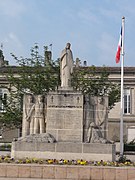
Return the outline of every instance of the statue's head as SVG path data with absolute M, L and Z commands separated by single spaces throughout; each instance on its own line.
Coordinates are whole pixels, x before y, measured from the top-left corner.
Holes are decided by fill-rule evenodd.
M 43 96 L 42 95 L 38 95 L 37 98 L 39 102 L 42 102 L 43 100 Z
M 30 96 L 29 94 L 27 98 L 29 103 L 32 103 L 33 101 L 33 97 L 30 93 Z
M 72 44 L 68 43 L 66 45 L 66 49 L 70 49 L 71 45 Z

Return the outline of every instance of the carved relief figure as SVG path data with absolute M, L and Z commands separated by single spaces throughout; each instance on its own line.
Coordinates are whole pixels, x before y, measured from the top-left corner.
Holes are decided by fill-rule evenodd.
M 106 129 L 107 121 L 106 123 L 107 117 L 107 112 L 108 98 L 106 97 L 93 97 L 85 96 L 84 113 L 84 142 L 91 143 L 112 143 L 112 142 L 106 139 Z
M 29 134 L 33 134 L 34 132 L 34 113 L 35 105 L 33 101 L 34 97 L 32 99 L 32 95 L 31 97 L 31 104 L 30 104 L 28 112 L 27 111 L 26 122 L 28 122 L 30 124 L 29 127 Z
M 23 121 L 22 136 L 24 137 L 31 134 L 41 134 L 45 132 L 45 111 L 44 107 L 43 96 L 41 95 L 34 96 L 35 100 L 33 103 L 33 97 L 30 95 L 25 95 L 24 97 L 23 114 Z
M 24 137 L 30 134 L 31 134 L 32 129 L 31 128 L 33 127 L 30 127 L 31 122 L 33 122 L 33 112 L 32 114 L 33 110 L 33 105 L 34 107 L 33 99 L 32 95 L 24 95 L 23 102 L 23 119 L 22 132 L 22 136 Z
M 97 111 L 96 116 L 96 125 L 98 126 L 102 126 L 104 124 L 107 117 L 108 111 L 107 112 L 108 107 L 107 109 L 108 105 L 108 99 L 107 101 L 106 97 L 99 97 L 97 98 L 96 109 L 96 113 Z
M 68 42 L 65 48 L 61 53 L 60 62 L 60 66 L 61 82 L 61 87 L 70 87 L 71 85 L 71 75 L 73 71 L 73 57 L 71 49 L 70 50 L 71 44 L 69 43 Z
M 34 123 L 34 134 L 40 133 L 41 134 L 45 132 L 45 126 L 44 111 L 43 97 L 42 95 L 38 95 L 36 98 L 35 108 Z
M 95 115 L 93 98 L 92 99 L 89 95 L 85 95 L 84 98 L 84 118 L 83 127 L 84 135 L 83 133 L 84 142 L 89 142 L 90 136 L 90 125 L 93 121 L 94 123 L 95 116 L 93 115 Z

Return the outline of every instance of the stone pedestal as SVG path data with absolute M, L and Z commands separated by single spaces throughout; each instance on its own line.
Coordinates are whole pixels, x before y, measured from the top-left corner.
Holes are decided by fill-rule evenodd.
M 19 159 L 26 158 L 26 157 L 33 158 L 53 159 L 61 159 L 74 160 L 81 159 L 91 161 L 99 161 L 103 160 L 108 161 L 115 161 L 116 159 L 116 149 L 115 144 L 111 144 L 91 143 L 83 143 L 63 142 L 50 143 L 40 142 L 31 142 L 19 141 L 15 141 L 17 142 L 12 142 L 12 146 L 11 157 Z
M 83 96 L 81 92 L 75 92 L 71 89 L 59 89 L 58 91 L 54 92 L 50 92 L 47 97 L 47 120 L 46 125 L 47 123 L 46 129 L 46 133 L 49 133 L 54 136 L 55 140 L 59 142 L 82 142 L 83 140 Z

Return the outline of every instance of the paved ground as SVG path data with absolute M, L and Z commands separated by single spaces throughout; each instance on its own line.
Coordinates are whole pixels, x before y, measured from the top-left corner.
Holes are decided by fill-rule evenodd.
M 42 180 L 44 179 L 31 178 L 0 178 L 0 180 Z M 54 180 L 54 179 L 47 179 L 50 180 Z M 55 180 L 58 180 L 56 178 Z M 62 179 L 61 178 L 61 180 L 62 180 Z
M 10 151 L 0 151 L 0 156 L 3 155 L 10 155 Z
M 43 180 L 43 179 L 29 178 L 0 178 L 0 180 Z M 54 180 L 54 179 L 46 179 L 47 180 Z M 60 180 L 59 179 L 55 179 L 56 180 Z M 65 180 L 63 179 L 61 179 L 61 180 Z M 69 178 L 69 180 L 70 180 L 70 179 Z

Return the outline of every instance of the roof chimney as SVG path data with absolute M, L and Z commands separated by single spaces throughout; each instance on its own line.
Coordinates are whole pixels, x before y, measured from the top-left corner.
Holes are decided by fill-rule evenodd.
M 83 64 L 85 66 L 87 66 L 87 61 L 84 61 Z

